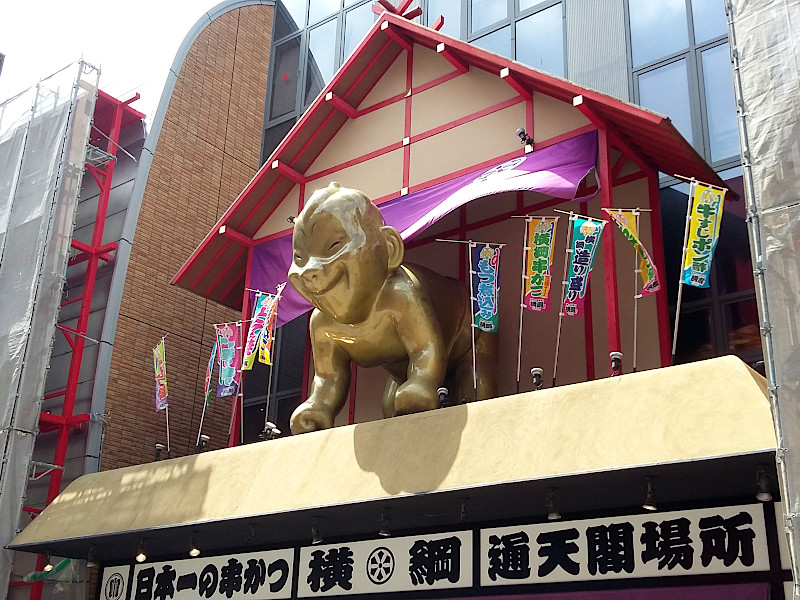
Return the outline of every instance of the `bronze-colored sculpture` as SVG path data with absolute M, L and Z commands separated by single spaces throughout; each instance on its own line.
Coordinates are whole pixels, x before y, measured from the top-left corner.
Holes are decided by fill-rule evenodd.
M 347 400 L 350 383 L 350 361 L 364 367 L 383 366 L 390 375 L 382 401 L 384 418 L 433 409 L 439 406 L 437 390 L 446 380 L 457 399 L 473 397 L 471 337 L 471 308 L 468 287 L 463 283 L 417 265 L 403 264 L 404 243 L 396 229 L 385 225 L 378 208 L 361 192 L 332 183 L 326 188 L 316 191 L 296 219 L 293 234 L 293 261 L 288 274 L 291 285 L 315 307 L 310 319 L 310 332 L 314 358 L 315 373 L 309 398 L 296 409 L 291 418 L 291 430 L 294 434 L 329 428 Z M 493 335 L 476 331 L 477 399 L 495 396 Z

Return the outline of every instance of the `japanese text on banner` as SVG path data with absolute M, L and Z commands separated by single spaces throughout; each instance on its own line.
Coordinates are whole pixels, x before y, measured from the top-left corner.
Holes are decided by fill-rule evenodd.
M 639 239 L 636 224 L 636 213 L 632 211 L 625 211 L 603 208 L 609 215 L 619 228 L 625 238 L 631 243 L 640 259 L 639 264 L 643 285 L 641 295 L 644 296 L 654 293 L 660 289 L 660 284 L 657 271 L 653 262 L 648 252 Z
M 258 292 L 255 300 L 253 313 L 244 347 L 242 358 L 242 370 L 251 370 L 255 361 L 256 353 L 261 339 L 265 332 L 267 325 L 268 318 L 271 313 L 271 306 L 274 302 L 275 296 L 261 292 Z
M 153 350 L 156 389 L 155 394 L 155 399 L 156 411 L 160 411 L 166 409 L 169 403 L 166 373 L 165 347 L 164 338 L 162 338 Z
M 241 323 L 227 324 L 215 325 L 218 349 L 219 373 L 217 392 L 217 397 L 235 396 L 238 391 L 241 376 L 239 347 Z
M 692 205 L 682 278 L 684 284 L 699 287 L 708 288 L 711 262 L 717 244 L 722 214 L 724 197 L 727 190 L 715 188 L 698 182 L 693 182 L 690 194 Z
M 548 311 L 550 307 L 550 295 L 552 275 L 552 260 L 556 228 L 558 217 L 542 217 L 527 221 L 525 246 L 527 250 L 526 255 L 526 270 L 525 275 L 527 283 L 525 287 L 524 304 L 525 308 L 536 311 Z
M 572 241 L 572 248 L 569 258 L 569 268 L 562 312 L 567 316 L 582 316 L 589 279 L 602 232 L 606 221 L 596 221 L 580 217 L 574 217 Z
M 268 308 L 268 312 L 264 329 L 259 340 L 258 350 L 259 360 L 262 364 L 272 365 L 272 347 L 274 342 L 275 330 L 275 323 L 277 316 L 278 304 L 283 286 L 279 286 L 277 294 L 273 296 Z
M 486 244 L 476 245 L 470 242 L 470 251 L 471 257 L 474 325 L 485 332 L 496 332 L 498 328 L 499 259 L 501 247 L 495 244 Z

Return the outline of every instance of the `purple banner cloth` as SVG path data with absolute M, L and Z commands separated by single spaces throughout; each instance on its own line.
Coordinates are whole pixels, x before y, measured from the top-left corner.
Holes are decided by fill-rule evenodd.
M 442 183 L 384 203 L 379 207 L 387 224 L 396 228 L 404 239 L 410 238 L 456 209 L 477 198 L 503 192 L 522 190 L 534 191 L 557 198 L 583 200 L 575 197 L 578 186 L 595 165 L 597 157 L 597 133 L 592 131 L 486 169 L 481 169 Z M 262 243 L 254 248 L 250 286 L 267 293 L 275 293 L 278 284 L 286 282 L 292 255 L 291 235 Z M 280 303 L 276 323 L 276 328 L 308 311 L 312 307 L 290 286 L 286 286 Z M 251 291 L 251 303 L 255 296 Z

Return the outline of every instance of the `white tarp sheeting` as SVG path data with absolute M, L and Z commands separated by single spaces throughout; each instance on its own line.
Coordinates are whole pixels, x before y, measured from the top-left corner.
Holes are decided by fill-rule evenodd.
M 45 379 L 61 296 L 97 88 L 98 71 L 82 62 L 59 72 L 27 91 L 0 105 L 0 308 L 0 453 L 0 548 L 4 546 L 16 535 L 27 482 Z M 0 589 L 7 590 L 12 564 L 12 552 L 0 549 Z
M 745 186 L 751 223 L 753 262 L 757 277 L 766 367 L 770 384 L 779 448 L 785 449 L 779 465 L 784 480 L 783 492 L 789 536 L 793 549 L 794 599 L 799 598 L 797 552 L 800 548 L 800 414 L 800 262 L 800 32 L 800 0 L 726 0 L 731 26 L 732 56 L 734 63 L 734 79 L 739 103 Z

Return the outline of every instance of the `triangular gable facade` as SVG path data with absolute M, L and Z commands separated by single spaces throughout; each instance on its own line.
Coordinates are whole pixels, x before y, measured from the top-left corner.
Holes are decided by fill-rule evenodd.
M 289 219 L 296 214 L 313 191 L 332 180 L 363 189 L 377 204 L 524 153 L 514 133 L 521 126 L 533 137 L 535 150 L 595 128 L 603 133 L 617 177 L 644 176 L 646 171 L 677 172 L 722 185 L 719 178 L 665 117 L 524 66 L 385 12 L 360 44 L 175 277 L 172 283 L 236 309 L 241 307 L 247 274 L 248 248 L 273 237 L 291 234 Z
M 634 303 L 636 255 L 613 225 L 607 229 L 592 276 L 586 317 L 559 319 L 562 268 L 566 261 L 566 231 L 572 224 L 563 216 L 555 244 L 550 312 L 520 317 L 522 223 L 511 216 L 551 214 L 556 208 L 608 219 L 602 208 L 643 208 L 649 211 L 639 227 L 641 242 L 651 250 L 657 270 L 666 274 L 659 207 L 658 172 L 678 173 L 722 186 L 722 181 L 665 117 L 506 59 L 385 12 L 175 277 L 173 283 L 241 311 L 249 319 L 253 287 L 273 293 L 288 263 L 272 260 L 268 243 L 290 252 L 291 222 L 314 191 L 333 181 L 362 190 L 379 205 L 517 157 L 539 151 L 591 132 L 597 138 L 597 170 L 576 189 L 576 197 L 594 196 L 590 202 L 576 202 L 528 191 L 510 192 L 472 201 L 406 242 L 407 260 L 466 281 L 466 258 L 462 245 L 435 243 L 438 238 L 506 243 L 501 273 L 499 382 L 517 382 L 518 336 L 521 322 L 522 373 L 536 366 L 555 372 L 559 346 L 562 358 L 558 367 L 558 384 L 590 380 L 610 373 L 610 352 L 633 355 L 634 336 L 638 338 L 637 369 L 665 366 L 670 362 L 670 329 L 666 286 L 645 301 Z M 286 289 L 278 322 L 301 312 L 293 289 Z M 361 383 L 377 376 L 367 370 L 360 376 L 359 395 L 375 392 Z M 522 145 L 516 131 L 523 127 L 533 144 Z M 500 395 L 514 393 L 513 383 L 500 385 Z M 265 263 L 273 274 L 264 278 Z

